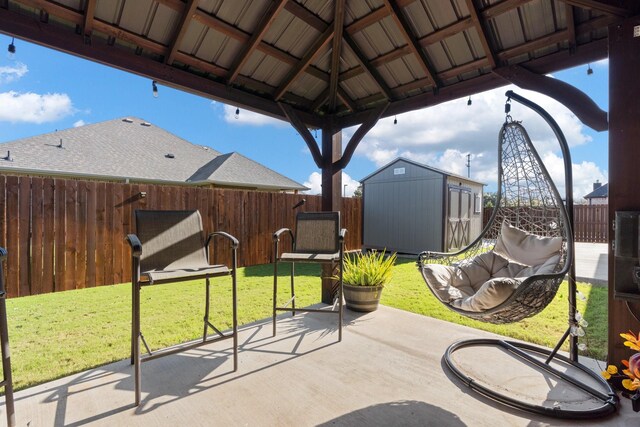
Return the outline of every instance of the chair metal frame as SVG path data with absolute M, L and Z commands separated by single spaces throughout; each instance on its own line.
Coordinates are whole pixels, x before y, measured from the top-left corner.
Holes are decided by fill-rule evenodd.
M 222 340 L 233 339 L 233 372 L 237 371 L 238 363 L 237 301 L 237 250 L 240 242 L 233 236 L 225 232 L 217 231 L 209 234 L 204 244 L 205 258 L 209 260 L 209 247 L 215 237 L 223 237 L 231 242 L 232 258 L 231 267 L 222 272 L 213 274 L 189 275 L 183 278 L 175 277 L 164 280 L 145 280 L 141 278 L 140 264 L 143 248 L 143 244 L 135 233 L 126 236 L 126 241 L 130 244 L 132 252 L 132 319 L 131 342 L 131 362 L 134 366 L 135 386 L 135 406 L 139 406 L 141 399 L 141 364 L 154 359 L 184 351 Z M 195 280 L 206 279 L 205 312 L 203 319 L 204 327 L 202 340 L 184 345 L 173 346 L 151 352 L 140 329 L 140 296 L 142 288 L 147 286 Z M 210 307 L 210 278 L 224 276 L 231 275 L 232 283 L 232 332 L 224 333 L 214 326 L 209 319 Z M 201 217 L 198 211 L 154 211 L 160 215 L 164 212 L 173 213 L 180 212 L 197 214 L 200 225 L 200 233 L 203 234 Z M 140 356 L 140 341 L 144 344 L 147 354 L 146 356 Z M 216 333 L 207 336 L 209 327 Z
M 273 299 L 273 312 L 272 316 L 273 328 L 273 336 L 276 336 L 276 317 L 278 312 L 291 312 L 294 317 L 297 312 L 306 312 L 338 315 L 338 341 L 342 341 L 343 307 L 343 281 L 344 259 L 344 241 L 347 230 L 340 227 L 340 212 L 299 212 L 296 216 L 296 236 L 290 228 L 281 228 L 273 234 L 274 247 L 273 252 L 274 276 Z M 295 266 L 296 262 L 307 263 L 316 263 L 332 266 L 332 272 L 337 264 L 339 268 L 338 281 L 335 291 L 334 302 L 331 310 L 296 307 L 295 302 L 296 298 L 295 289 Z M 299 223 L 306 220 L 322 220 L 335 222 L 335 248 L 330 251 L 324 250 L 317 251 L 299 250 L 296 245 L 299 229 Z M 283 306 L 277 306 L 278 276 L 278 265 L 282 262 L 291 262 L 291 275 L 290 279 L 291 297 Z M 305 260 L 288 258 L 286 253 L 280 254 L 280 237 L 285 233 L 290 237 L 292 250 L 291 254 L 301 254 L 310 255 Z M 333 255 L 314 258 L 313 255 Z
M 7 421 L 7 426 L 14 427 L 16 424 L 12 375 L 10 356 L 8 328 L 7 320 L 6 297 L 6 293 L 4 277 L 3 264 L 7 256 L 7 252 L 5 248 L 0 247 L 0 342 L 2 358 L 3 379 L 0 383 L 0 387 L 4 387 L 5 395 L 5 402 Z

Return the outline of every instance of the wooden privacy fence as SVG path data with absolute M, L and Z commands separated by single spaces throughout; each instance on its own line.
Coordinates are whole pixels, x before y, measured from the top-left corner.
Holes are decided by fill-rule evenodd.
M 31 295 L 127 282 L 131 280 L 130 248 L 124 239 L 125 235 L 135 231 L 134 214 L 135 209 L 198 209 L 202 215 L 205 232 L 220 230 L 229 232 L 240 240 L 238 259 L 240 267 L 271 262 L 273 232 L 282 227 L 293 227 L 296 212 L 291 208 L 304 197 L 307 201 L 300 209 L 304 211 L 320 211 L 321 197 L 315 196 L 151 184 L 130 184 L 20 176 L 0 176 L 0 245 L 7 249 L 8 255 L 5 267 L 7 292 L 10 297 Z M 346 244 L 348 249 L 359 249 L 361 245 L 361 198 L 343 198 L 342 226 L 348 229 Z M 230 258 L 229 243 L 224 239 L 215 239 L 213 252 L 214 262 L 228 262 Z
M 574 205 L 574 231 L 575 241 L 579 242 L 604 243 L 608 243 L 608 205 Z M 484 208 L 483 217 L 483 224 L 486 225 L 492 213 L 492 208 Z
M 578 205 L 574 207 L 574 230 L 575 240 L 579 242 L 608 243 L 608 205 Z

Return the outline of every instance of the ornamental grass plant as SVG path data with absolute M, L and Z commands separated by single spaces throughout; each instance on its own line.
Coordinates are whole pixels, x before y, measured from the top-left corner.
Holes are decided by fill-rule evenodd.
M 344 266 L 343 279 L 344 283 L 353 286 L 384 286 L 390 282 L 394 265 L 397 257 L 396 253 L 387 256 L 385 251 L 373 251 L 369 252 L 360 252 L 344 258 Z

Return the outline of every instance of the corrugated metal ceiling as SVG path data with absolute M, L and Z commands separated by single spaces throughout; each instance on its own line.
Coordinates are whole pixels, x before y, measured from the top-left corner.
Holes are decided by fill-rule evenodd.
M 424 103 L 436 103 L 438 94 L 449 92 L 471 93 L 496 84 L 491 73 L 497 68 L 518 64 L 533 70 L 554 71 L 554 61 L 561 65 L 579 61 L 577 53 L 598 49 L 586 57 L 607 55 L 600 42 L 607 37 L 607 26 L 624 16 L 622 7 L 614 13 L 582 8 L 561 0 L 288 0 L 197 0 L 189 15 L 185 15 L 190 2 L 181 0 L 68 0 L 8 0 L 6 9 L 0 8 L 0 20 L 24 20 L 23 27 L 35 16 L 41 25 L 53 22 L 63 23 L 50 31 L 57 36 L 38 40 L 35 31 L 1 30 L 28 39 L 105 62 L 105 50 L 114 49 L 123 63 L 113 64 L 125 69 L 129 54 L 132 70 L 168 84 L 180 86 L 193 77 L 190 89 L 220 100 L 276 116 L 282 115 L 278 102 L 293 104 L 308 121 L 330 115 L 349 117 L 387 103 L 394 113 L 419 107 Z M 333 71 L 339 73 L 336 109 L 330 110 L 332 94 L 328 92 Z M 344 25 L 341 31 L 334 33 L 335 10 L 343 3 Z M 155 73 L 156 63 L 169 67 L 179 78 Z M 334 68 L 334 37 L 341 37 L 339 63 Z M 101 47 L 94 53 L 86 46 L 71 47 L 82 43 Z M 150 61 L 147 71 L 136 63 L 142 60 Z M 86 14 L 90 3 L 95 5 L 94 16 Z M 206 83 L 197 79 L 209 80 L 212 89 L 205 91 Z

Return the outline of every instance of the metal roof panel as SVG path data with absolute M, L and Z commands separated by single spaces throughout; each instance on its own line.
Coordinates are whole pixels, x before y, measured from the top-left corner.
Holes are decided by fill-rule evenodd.
M 129 1 L 124 3 L 119 19 L 119 25 L 120 27 L 136 34 L 147 35 L 150 24 L 154 19 L 155 12 L 158 6 L 157 2 L 150 0 L 140 0 L 135 2 Z

